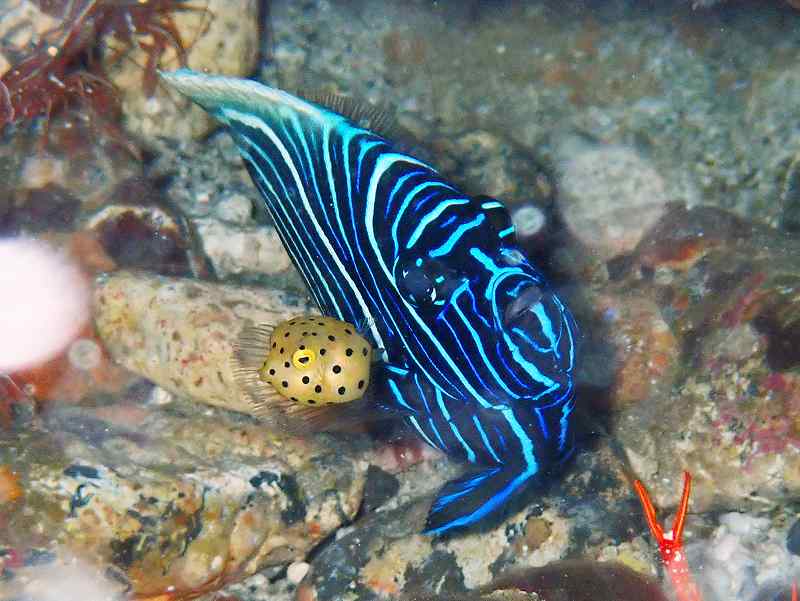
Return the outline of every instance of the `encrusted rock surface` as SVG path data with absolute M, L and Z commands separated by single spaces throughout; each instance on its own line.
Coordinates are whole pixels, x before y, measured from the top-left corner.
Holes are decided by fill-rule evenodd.
M 376 511 L 366 514 L 350 528 L 342 532 L 311 561 L 312 568 L 308 583 L 319 601 L 331 600 L 380 599 L 401 593 L 462 595 L 490 583 L 497 575 L 517 568 L 541 566 L 562 558 L 579 556 L 624 563 L 635 570 L 647 574 L 655 573 L 641 519 L 619 462 L 611 448 L 602 445 L 591 453 L 583 453 L 568 470 L 565 478 L 535 489 L 525 498 L 526 504 L 510 508 L 506 516 L 460 536 L 435 538 L 420 534 L 434 492 L 460 469 L 443 458 L 424 461 L 397 475 L 401 484 L 398 494 Z M 590 530 L 583 525 L 588 522 L 594 524 Z
M 681 471 L 688 468 L 695 476 L 694 508 L 699 511 L 716 508 L 759 510 L 800 496 L 800 437 L 796 415 L 800 397 L 799 356 L 795 344 L 800 314 L 800 276 L 796 258 L 800 250 L 796 241 L 771 228 L 750 224 L 722 210 L 700 207 L 694 210 L 674 209 L 642 241 L 628 275 L 619 285 L 629 289 L 635 286 L 648 290 L 683 351 L 678 361 L 682 375 L 673 389 L 662 389 L 617 416 L 614 432 L 626 448 L 634 470 L 651 485 L 656 503 L 663 506 L 676 503 Z
M 113 356 L 128 369 L 151 380 L 167 390 L 209 404 L 247 413 L 252 410 L 240 394 L 233 375 L 233 346 L 241 329 L 248 324 L 276 323 L 290 317 L 311 311 L 307 300 L 280 291 L 203 282 L 187 279 L 161 277 L 139 272 L 117 272 L 99 279 L 95 287 L 96 323 L 98 331 Z
M 182 594 L 216 588 L 271 566 L 282 566 L 299 559 L 337 527 L 354 516 L 360 504 L 366 468 L 355 439 L 348 442 L 324 436 L 312 441 L 299 441 L 268 433 L 254 420 L 215 410 L 198 411 L 192 404 L 167 409 L 132 403 L 90 409 L 55 408 L 47 413 L 41 427 L 0 441 L 0 464 L 9 465 L 20 474 L 23 497 L 5 508 L 0 523 L 0 556 L 12 553 L 21 560 L 5 566 L 9 585 L 26 591 L 42 576 L 25 567 L 78 558 L 81 562 L 106 569 L 117 589 L 129 585 L 137 595 Z

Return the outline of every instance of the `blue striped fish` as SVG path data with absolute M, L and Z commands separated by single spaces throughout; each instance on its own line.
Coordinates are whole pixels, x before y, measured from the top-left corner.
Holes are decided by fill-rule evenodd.
M 256 82 L 179 70 L 161 77 L 226 124 L 268 208 L 281 239 L 322 313 L 346 322 L 367 324 L 365 333 L 380 354 L 376 389 L 426 443 L 472 465 L 467 474 L 443 486 L 427 517 L 426 532 L 437 534 L 468 527 L 497 512 L 546 469 L 566 460 L 573 448 L 571 417 L 574 406 L 573 379 L 575 324 L 566 307 L 516 245 L 513 226 L 504 205 L 492 198 L 466 196 L 429 166 L 350 116 Z

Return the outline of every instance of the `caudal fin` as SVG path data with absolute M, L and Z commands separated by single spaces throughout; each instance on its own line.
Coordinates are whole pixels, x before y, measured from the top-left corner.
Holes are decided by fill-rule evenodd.
M 490 467 L 478 473 L 472 472 L 458 479 L 452 480 L 445 485 L 432 505 L 426 523 L 425 533 L 438 535 L 453 529 L 468 527 L 502 508 L 508 500 L 530 483 L 536 471 L 518 465 Z

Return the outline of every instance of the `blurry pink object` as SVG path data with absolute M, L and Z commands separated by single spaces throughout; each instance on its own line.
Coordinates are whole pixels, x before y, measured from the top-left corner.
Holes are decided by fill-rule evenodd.
M 11 372 L 36 366 L 58 355 L 74 340 L 89 319 L 90 294 L 87 280 L 78 267 L 47 244 L 28 238 L 0 239 L 0 372 Z

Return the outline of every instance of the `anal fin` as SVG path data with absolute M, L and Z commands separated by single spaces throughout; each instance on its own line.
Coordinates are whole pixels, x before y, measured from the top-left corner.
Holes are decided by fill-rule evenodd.
M 537 471 L 528 469 L 523 465 L 490 466 L 479 472 L 472 471 L 460 478 L 448 482 L 440 491 L 429 512 L 424 533 L 437 535 L 456 529 L 468 527 L 501 509 L 507 501 L 525 488 L 532 480 Z

